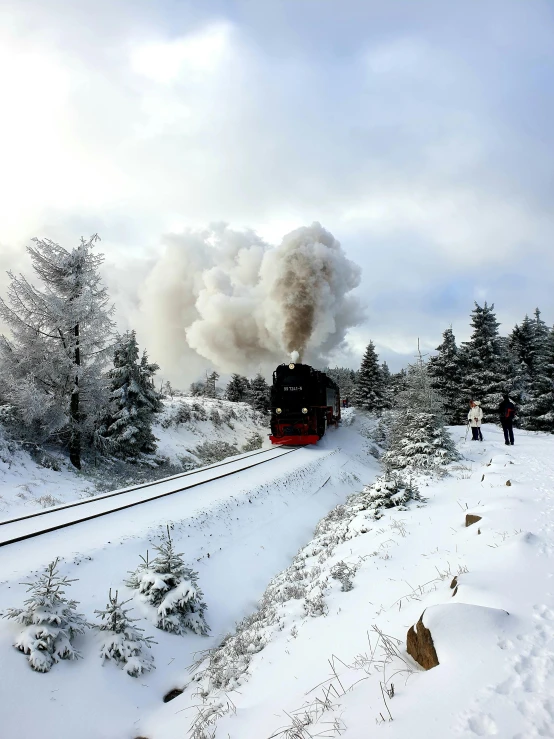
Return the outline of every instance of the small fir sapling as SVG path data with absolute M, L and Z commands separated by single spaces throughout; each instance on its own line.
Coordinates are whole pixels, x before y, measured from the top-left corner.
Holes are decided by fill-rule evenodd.
M 352 497 L 352 502 L 356 502 L 361 509 L 375 509 L 375 517 L 380 519 L 382 509 L 397 507 L 401 510 L 406 510 L 406 505 L 411 501 L 421 502 L 425 500 L 420 494 L 418 487 L 411 479 L 406 479 L 401 473 L 388 471 L 383 475 L 379 477 L 361 493 Z
M 95 610 L 103 623 L 92 626 L 103 634 L 100 646 L 100 655 L 104 661 L 112 660 L 132 677 L 136 677 L 155 668 L 151 654 L 144 653 L 143 647 L 151 648 L 151 644 L 156 643 L 152 637 L 143 637 L 144 629 L 132 625 L 139 619 L 129 618 L 128 613 L 132 610 L 123 608 L 129 601 L 118 602 L 118 592 L 113 596 L 110 588 L 108 602 L 105 610 Z
M 445 425 L 442 400 L 432 385 L 427 363 L 420 351 L 417 363 L 409 366 L 407 376 L 407 389 L 397 397 L 397 409 L 391 414 L 392 422 L 390 428 L 386 429 L 386 451 L 382 458 L 386 470 L 413 468 L 437 473 L 446 465 L 461 458 Z
M 59 575 L 57 567 L 59 559 L 57 557 L 33 583 L 24 583 L 28 587 L 27 591 L 32 594 L 24 603 L 24 608 L 10 608 L 2 614 L 4 618 L 14 619 L 25 627 L 13 645 L 27 656 L 30 666 L 38 672 L 48 672 L 54 664 L 63 659 L 78 659 L 80 655 L 73 645 L 73 639 L 78 634 L 82 634 L 88 625 L 84 617 L 76 612 L 77 602 L 65 598 L 65 588 L 75 581 Z
M 181 635 L 190 630 L 198 634 L 207 635 L 209 629 L 204 616 L 207 607 L 203 600 L 203 594 L 198 585 L 198 574 L 185 565 L 182 554 L 176 551 L 167 526 L 167 534 L 162 534 L 160 544 L 154 547 L 157 552 L 156 557 L 150 562 L 147 555 L 134 573 L 132 573 L 126 584 L 130 587 L 139 591 L 144 601 L 155 609 L 155 625 L 162 630 Z

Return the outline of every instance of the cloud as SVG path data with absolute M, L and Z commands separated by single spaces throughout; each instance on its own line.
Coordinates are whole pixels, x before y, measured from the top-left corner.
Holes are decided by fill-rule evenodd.
M 357 363 L 362 345 L 374 337 L 383 353 L 409 355 L 419 335 L 430 347 L 439 343 L 441 330 L 451 323 L 464 339 L 473 298 L 494 300 L 506 329 L 539 301 L 546 320 L 554 321 L 554 298 L 547 282 L 554 266 L 551 208 L 553 193 L 554 24 L 548 2 L 488 1 L 470 8 L 466 3 L 347 1 L 338 13 L 333 3 L 240 2 L 233 4 L 131 0 L 70 3 L 66 0 L 5 0 L 0 8 L 0 90 L 3 112 L 0 122 L 0 242 L 21 253 L 30 236 L 41 235 L 76 243 L 81 233 L 100 232 L 107 256 L 105 276 L 116 297 L 121 326 L 140 322 L 153 359 L 162 358 L 189 380 L 204 367 L 197 354 L 181 355 L 184 329 L 199 311 L 188 299 L 196 270 L 205 274 L 201 254 L 161 234 L 200 231 L 215 221 L 225 221 L 239 234 L 250 225 L 266 243 L 278 243 L 285 233 L 319 220 L 343 243 L 348 257 L 364 268 L 358 296 L 369 306 L 364 325 L 346 333 L 351 348 L 338 350 L 337 359 Z M 164 268 L 164 252 L 172 252 L 180 269 Z M 224 281 L 223 267 L 211 276 L 220 288 Z M 148 298 L 151 308 L 145 317 L 138 309 Z

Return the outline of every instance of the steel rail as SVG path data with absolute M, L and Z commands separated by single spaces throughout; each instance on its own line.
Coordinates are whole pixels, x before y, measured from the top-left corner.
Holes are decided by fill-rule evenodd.
M 6 525 L 40 516 L 46 515 L 70 508 L 88 504 L 125 494 L 184 477 L 196 474 L 240 461 L 264 453 L 278 450 L 277 449 L 266 449 L 249 453 L 228 459 L 224 461 L 203 467 L 194 469 L 161 479 L 117 490 L 80 500 L 70 502 L 10 519 L 0 520 L 0 526 Z
M 223 479 L 238 473 L 255 467 L 299 450 L 293 449 L 280 454 L 257 462 L 235 470 L 218 475 L 210 479 L 201 481 L 173 490 L 158 494 L 148 498 L 130 503 L 108 510 L 96 513 L 77 519 L 36 531 L 31 532 L 0 542 L 0 548 L 12 544 L 33 538 L 101 517 L 147 503 L 212 482 L 216 480 Z

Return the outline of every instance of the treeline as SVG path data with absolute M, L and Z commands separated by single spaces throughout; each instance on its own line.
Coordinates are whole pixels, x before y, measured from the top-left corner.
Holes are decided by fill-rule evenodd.
M 190 396 L 217 399 L 223 399 L 233 402 L 243 402 L 249 404 L 253 409 L 263 413 L 267 413 L 270 405 L 270 387 L 263 376 L 259 373 L 252 379 L 234 372 L 224 390 L 217 385 L 220 375 L 215 371 L 207 373 L 204 380 L 195 381 L 190 385 L 189 392 Z M 177 395 L 183 395 L 180 391 L 174 390 L 169 382 L 163 382 L 160 390 L 163 394 L 172 398 Z
M 254 378 L 250 380 L 246 377 L 238 374 L 233 374 L 226 388 L 225 394 L 225 398 L 232 402 L 247 402 L 256 410 L 265 413 L 269 410 L 270 400 L 270 388 L 265 379 L 259 372 Z
M 154 376 L 159 366 L 149 361 L 147 352 L 140 353 L 134 330 L 116 336 L 108 294 L 98 272 L 104 256 L 93 252 L 99 237 L 95 235 L 70 251 L 49 240 L 35 239 L 28 249 L 37 284 L 11 272 L 6 300 L 0 298 L 0 316 L 11 332 L 11 337 L 0 336 L 0 421 L 13 437 L 36 452 L 46 443 L 69 449 L 70 462 L 79 470 L 86 451 L 138 461 L 155 452 L 156 446 L 152 428 L 153 416 L 161 410 L 161 396 L 154 386 Z
M 472 334 L 470 340 L 458 346 L 451 327 L 444 331 L 442 343 L 436 348 L 438 353 L 426 362 L 426 370 L 429 376 L 429 386 L 440 399 L 444 416 L 448 424 L 466 423 L 469 399 L 479 400 L 483 407 L 485 423 L 498 421 L 498 407 L 504 394 L 508 393 L 517 405 L 519 425 L 526 429 L 554 433 L 554 329 L 547 327 L 538 308 L 531 317 L 527 316 L 505 337 L 500 336 L 494 305 L 476 303 L 471 315 Z M 398 396 L 407 390 L 407 374 L 404 370 L 392 375 L 385 364 L 380 364 L 374 345 L 370 341 L 356 376 L 353 397 L 355 405 L 371 412 L 380 413 L 394 407 Z

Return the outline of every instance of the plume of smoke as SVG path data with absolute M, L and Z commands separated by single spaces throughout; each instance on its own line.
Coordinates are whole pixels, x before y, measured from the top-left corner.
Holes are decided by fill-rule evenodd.
M 338 241 L 317 222 L 286 235 L 278 247 L 271 247 L 251 231 L 237 232 L 219 223 L 202 232 L 192 232 L 166 237 L 164 253 L 149 275 L 143 297 L 144 327 L 152 353 L 164 370 L 176 375 L 197 370 L 201 356 L 224 372 L 249 372 L 269 369 L 292 353 L 307 361 L 324 361 L 327 354 L 343 342 L 348 328 L 358 323 L 362 315 L 358 302 L 350 293 L 359 283 L 360 269 L 347 259 Z

